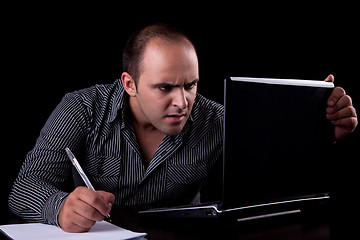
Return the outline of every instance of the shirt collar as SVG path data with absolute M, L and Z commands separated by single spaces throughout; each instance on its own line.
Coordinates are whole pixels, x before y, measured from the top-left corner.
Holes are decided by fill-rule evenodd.
M 125 103 L 125 92 L 122 83 L 120 79 L 117 79 L 114 83 L 114 87 L 112 91 L 114 92 L 111 106 L 111 110 L 108 118 L 108 122 L 113 122 L 116 118 L 120 111 L 122 115 L 122 118 L 124 113 L 123 114 Z

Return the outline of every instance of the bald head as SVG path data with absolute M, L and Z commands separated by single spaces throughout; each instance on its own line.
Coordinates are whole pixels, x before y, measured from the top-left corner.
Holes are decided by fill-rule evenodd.
M 155 43 L 158 47 L 168 47 L 174 44 L 182 44 L 186 47 L 192 48 L 195 52 L 195 47 L 189 38 L 184 33 L 177 29 L 173 27 L 167 25 L 161 24 L 153 24 L 141 29 L 132 35 L 127 42 L 124 49 L 123 56 L 123 71 L 129 73 L 132 77 L 136 84 L 139 79 L 141 75 L 142 71 L 142 62 L 146 48 L 148 47 L 150 42 L 151 42 L 152 47 Z

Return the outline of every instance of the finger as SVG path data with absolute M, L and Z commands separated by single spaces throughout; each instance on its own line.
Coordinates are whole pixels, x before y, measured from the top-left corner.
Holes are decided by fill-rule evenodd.
M 96 192 L 101 195 L 101 196 L 105 201 L 109 203 L 114 204 L 115 200 L 115 198 L 114 194 L 108 192 L 102 191 L 101 190 Z
M 332 112 L 326 114 L 326 118 L 329 120 L 333 121 L 338 119 L 350 117 L 356 117 L 356 110 L 352 106 L 348 106 L 348 107 L 343 108 L 335 112 L 330 111 Z
M 96 222 L 95 220 L 91 220 L 78 214 L 74 214 L 71 219 L 69 219 L 70 224 L 71 223 L 68 229 L 71 229 L 71 232 L 88 232 L 91 228 Z
M 96 207 L 96 206 L 91 205 L 81 199 L 80 200 L 77 208 L 74 209 L 75 213 L 76 213 L 84 218 L 85 218 L 92 221 L 99 221 L 103 220 L 105 215 L 102 214 Z
M 91 228 L 84 228 L 75 224 L 76 223 L 70 223 L 72 224 L 67 227 L 65 226 L 60 227 L 66 232 L 73 233 L 81 233 L 90 231 Z
M 86 227 L 80 226 L 77 222 L 76 218 L 72 218 L 71 220 L 67 221 L 61 225 L 61 227 L 65 232 L 76 233 L 87 232 L 91 229 L 91 225 L 90 227 Z M 75 221 L 72 221 L 73 220 Z
M 356 128 L 358 122 L 356 117 L 351 117 L 347 118 L 342 118 L 337 120 L 331 121 L 332 124 L 336 126 L 342 126 L 346 128 L 351 132 Z
M 103 220 L 104 216 L 108 215 L 111 209 L 112 205 L 112 203 L 110 203 L 103 198 L 101 194 L 98 193 L 91 190 L 89 190 L 86 194 L 80 195 L 80 199 L 89 206 L 86 207 L 84 204 L 82 209 L 88 211 L 86 212 L 82 211 L 81 213 L 86 215 L 82 215 L 88 217 L 91 219 L 98 221 Z
M 77 210 L 84 204 L 81 200 L 79 200 L 76 194 L 70 194 L 61 208 L 58 217 L 59 224 L 64 231 L 69 232 L 80 232 L 89 231 L 91 227 L 95 224 L 95 221 L 89 219 L 79 214 L 78 214 Z
M 333 114 L 341 109 L 348 107 L 352 107 L 352 101 L 351 97 L 347 95 L 343 95 L 337 102 L 334 106 L 330 107 L 327 108 L 326 111 L 328 114 Z
M 331 107 L 335 106 L 335 105 L 341 97 L 345 95 L 345 91 L 344 89 L 340 87 L 335 87 L 337 88 L 334 88 L 331 94 L 328 99 L 327 103 L 329 107 Z
M 327 78 L 323 81 L 328 82 L 334 82 L 334 76 L 331 74 L 327 76 Z
M 70 196 L 76 200 L 71 201 L 73 211 L 82 216 L 90 220 L 94 221 L 98 221 L 103 220 L 104 216 L 98 209 L 98 205 L 102 205 L 101 204 L 102 201 L 104 206 L 105 205 L 104 200 L 95 192 L 85 187 L 77 187 Z

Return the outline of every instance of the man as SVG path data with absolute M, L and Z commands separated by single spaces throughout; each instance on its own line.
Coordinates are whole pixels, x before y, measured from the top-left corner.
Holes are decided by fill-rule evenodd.
M 137 32 L 128 40 L 123 53 L 123 73 L 120 80 L 108 85 L 99 85 L 67 94 L 51 115 L 43 128 L 34 148 L 27 156 L 9 198 L 9 205 L 13 212 L 28 221 L 34 221 L 57 225 L 69 232 L 78 232 L 87 231 L 98 221 L 102 220 L 110 212 L 112 205 L 150 207 L 199 202 L 199 191 L 201 184 L 221 154 L 222 148 L 222 137 L 223 107 L 197 94 L 197 84 L 199 80 L 198 61 L 195 49 L 191 41 L 182 32 L 165 25 L 151 25 Z M 333 91 L 328 101 L 326 116 L 335 126 L 335 138 L 340 139 L 352 132 L 357 124 L 357 116 L 350 99 L 341 88 L 337 87 Z M 65 146 L 72 149 L 97 191 L 92 191 L 84 187 L 78 187 L 70 193 L 65 191 L 64 184 L 71 176 L 71 164 L 64 150 Z M 334 81 L 331 74 L 325 81 Z

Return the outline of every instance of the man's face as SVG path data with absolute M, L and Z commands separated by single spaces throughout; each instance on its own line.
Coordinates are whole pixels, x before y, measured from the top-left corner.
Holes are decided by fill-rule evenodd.
M 190 115 L 197 92 L 197 83 L 199 78 L 198 67 L 198 61 L 196 53 L 193 48 L 180 43 L 171 43 L 159 44 L 158 40 L 151 40 L 146 48 L 141 66 L 141 75 L 138 81 L 136 95 L 131 101 L 133 101 L 132 108 L 133 113 L 136 119 L 144 126 L 154 127 L 163 133 L 169 135 L 175 135 L 181 132 Z

